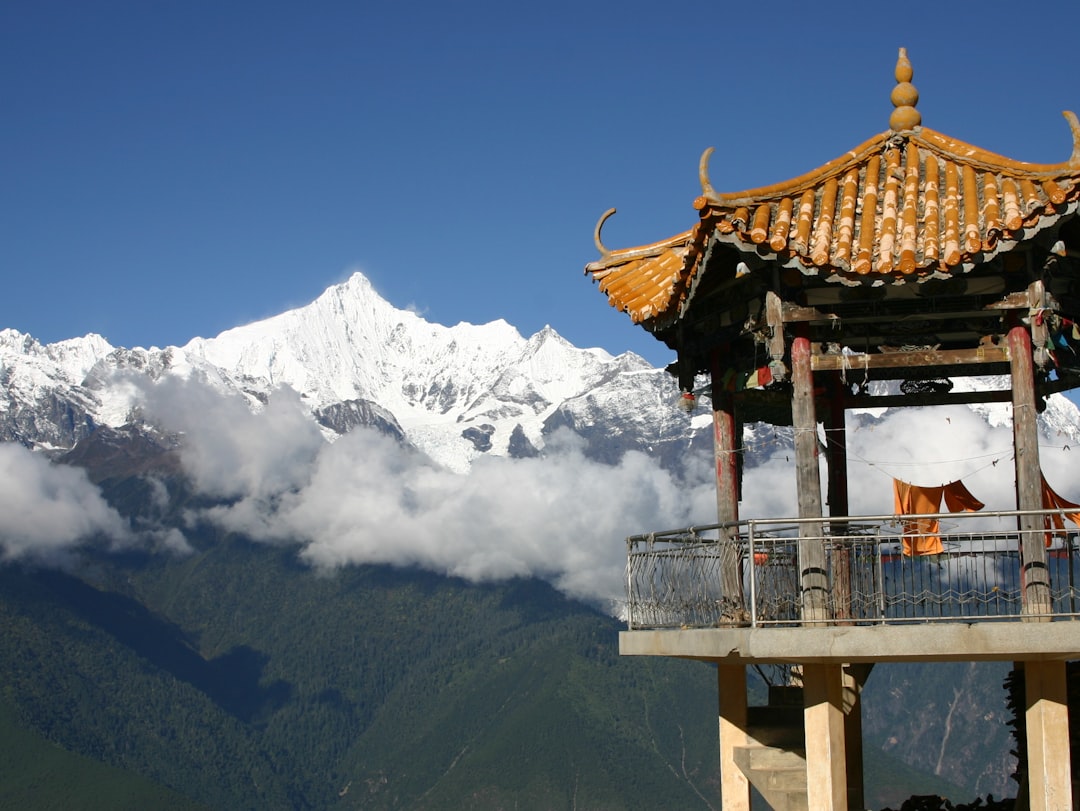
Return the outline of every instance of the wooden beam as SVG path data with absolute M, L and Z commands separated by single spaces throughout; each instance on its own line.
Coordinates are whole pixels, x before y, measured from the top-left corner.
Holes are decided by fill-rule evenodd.
M 981 346 L 973 349 L 947 350 L 935 350 L 931 349 L 880 353 L 828 354 L 814 354 L 811 359 L 812 371 L 857 371 L 865 369 L 894 369 L 937 366 L 946 367 L 952 366 L 1009 362 L 1009 348 L 994 346 Z
M 1036 385 L 1037 392 L 1043 396 L 1070 390 L 1080 387 L 1080 379 L 1074 373 L 1064 372 L 1059 369 L 1057 378 L 1053 380 L 1048 380 Z
M 846 324 L 853 323 L 871 323 L 889 319 L 887 312 L 889 306 L 887 302 L 876 302 L 880 307 L 882 314 L 858 316 L 846 318 L 814 306 L 803 306 L 788 302 L 783 302 L 782 315 L 784 323 L 828 323 L 832 321 L 841 321 Z M 953 312 L 941 311 L 932 311 L 919 313 L 919 318 L 926 319 L 973 318 L 982 315 L 989 316 L 1001 311 L 1016 310 L 1027 310 L 1030 305 L 1029 292 L 1025 290 L 1006 295 L 1000 300 L 987 304 L 980 308 Z
M 950 405 L 964 405 L 985 403 L 1012 402 L 1012 390 L 995 390 L 991 391 L 952 392 L 888 395 L 850 395 L 844 398 L 844 409 L 863 408 L 912 407 Z
M 1028 291 L 1019 291 L 1006 295 L 1001 301 L 987 305 L 987 309 L 1004 310 L 1020 310 L 1027 309 L 1030 305 L 1030 301 Z
M 796 305 L 789 302 L 784 302 L 782 309 L 782 318 L 785 323 L 799 323 L 820 322 L 839 321 L 840 317 L 832 313 L 825 312 L 813 307 L 808 307 Z

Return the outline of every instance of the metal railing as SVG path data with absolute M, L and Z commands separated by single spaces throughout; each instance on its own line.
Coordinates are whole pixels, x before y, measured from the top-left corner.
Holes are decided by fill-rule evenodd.
M 1077 585 L 1080 558 L 1075 531 L 1065 531 L 1061 511 L 1046 510 L 801 519 L 759 519 L 657 532 L 628 538 L 626 617 L 629 629 L 798 626 L 803 623 L 799 554 L 808 542 L 824 546 L 828 582 L 826 614 L 832 624 L 871 624 L 1020 619 L 1023 612 L 1023 532 L 1017 528 L 1021 516 L 1036 517 L 1038 543 L 1045 544 L 1051 609 L 1038 615 L 1052 619 L 1080 616 L 1080 592 Z M 809 527 L 822 534 L 806 535 Z

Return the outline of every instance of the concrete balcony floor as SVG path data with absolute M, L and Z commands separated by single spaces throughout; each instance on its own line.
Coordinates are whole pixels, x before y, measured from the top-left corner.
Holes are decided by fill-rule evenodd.
M 727 664 L 833 664 L 932 661 L 1043 661 L 1080 659 L 1080 621 L 1028 622 L 1016 620 L 996 620 L 984 622 L 954 622 L 933 624 L 806 627 L 758 627 L 632 630 L 619 633 L 619 650 L 622 655 L 668 656 L 711 661 Z

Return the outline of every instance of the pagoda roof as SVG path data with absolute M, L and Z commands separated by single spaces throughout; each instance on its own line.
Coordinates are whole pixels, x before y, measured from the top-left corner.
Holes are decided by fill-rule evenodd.
M 1009 159 L 921 126 L 907 53 L 901 48 L 890 128 L 819 168 L 785 182 L 734 193 L 716 193 L 707 177 L 711 148 L 704 153 L 699 166 L 702 194 L 693 202 L 700 215 L 693 228 L 662 241 L 620 250 L 606 250 L 600 238 L 601 227 L 614 210 L 607 211 L 596 226 L 596 243 L 602 258 L 585 266 L 613 306 L 628 313 L 635 323 L 671 323 L 686 308 L 708 252 L 721 245 L 733 249 L 742 274 L 769 265 L 796 269 L 804 275 L 851 286 L 915 283 L 961 274 L 1034 237 L 1076 210 L 1080 196 L 1080 124 L 1073 112 L 1064 113 L 1073 134 L 1073 150 L 1068 160 L 1059 164 L 1035 164 Z

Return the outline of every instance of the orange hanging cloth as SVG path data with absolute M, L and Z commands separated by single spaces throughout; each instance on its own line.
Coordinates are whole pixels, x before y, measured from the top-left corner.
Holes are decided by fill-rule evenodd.
M 942 497 L 949 512 L 980 511 L 985 505 L 973 496 L 960 480 L 936 487 L 921 487 L 894 479 L 894 508 L 897 515 L 940 512 Z M 940 535 L 940 524 L 938 519 L 923 518 L 903 521 L 903 555 L 924 555 L 941 554 L 944 550 Z
M 1041 475 L 1042 504 L 1044 509 L 1072 510 L 1080 510 L 1080 505 L 1071 502 L 1063 498 L 1050 488 L 1045 478 Z M 1044 516 L 1044 525 L 1047 530 L 1053 528 L 1054 532 L 1048 531 L 1045 536 L 1046 546 L 1051 546 L 1053 534 L 1064 534 L 1064 525 L 1061 514 Z M 1080 527 L 1080 512 L 1064 512 L 1064 516 Z
M 935 513 L 939 511 L 943 490 L 942 486 L 932 487 L 920 487 L 894 479 L 894 509 L 896 514 L 901 515 L 927 513 Z M 939 534 L 939 520 L 923 518 L 904 520 L 902 543 L 904 556 L 940 554 L 944 551 Z
M 959 479 L 943 486 L 943 492 L 946 509 L 950 512 L 977 511 L 984 509 L 985 504 L 975 498 Z

